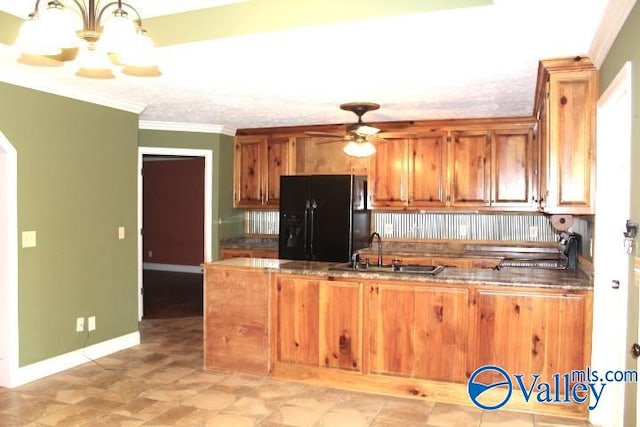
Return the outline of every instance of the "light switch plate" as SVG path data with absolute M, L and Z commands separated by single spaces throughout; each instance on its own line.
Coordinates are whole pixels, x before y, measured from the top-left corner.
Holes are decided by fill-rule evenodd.
M 36 247 L 36 231 L 23 231 L 22 234 L 22 246 L 23 248 L 27 248 Z
M 125 239 L 125 227 L 123 226 L 119 226 L 118 229 L 118 239 L 121 240 Z

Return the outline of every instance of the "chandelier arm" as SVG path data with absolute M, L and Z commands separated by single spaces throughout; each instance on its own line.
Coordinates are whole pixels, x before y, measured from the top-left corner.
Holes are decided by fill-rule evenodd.
M 83 22 L 83 29 L 88 30 L 92 30 L 90 22 L 90 17 L 88 13 L 84 4 L 77 0 L 73 0 L 73 1 L 79 10 L 81 14 Z M 90 0 L 90 7 L 92 2 Z
M 137 10 L 131 5 L 125 2 L 119 1 L 113 1 L 107 4 L 100 9 L 96 22 L 99 25 L 102 19 L 103 14 L 105 13 L 107 9 L 113 6 L 116 6 L 122 9 L 124 5 L 131 11 L 135 13 L 137 20 L 138 26 L 142 26 L 142 21 L 141 16 Z

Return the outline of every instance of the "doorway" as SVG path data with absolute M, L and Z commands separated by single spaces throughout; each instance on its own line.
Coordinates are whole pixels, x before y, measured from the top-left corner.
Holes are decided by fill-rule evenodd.
M 598 101 L 597 120 L 597 160 L 596 197 L 594 272 L 594 292 L 592 369 L 602 372 L 611 370 L 624 371 L 630 364 L 627 339 L 628 333 L 637 336 L 637 290 L 629 279 L 629 255 L 626 249 L 623 234 L 626 230 L 625 224 L 630 215 L 631 178 L 631 120 L 632 114 L 631 93 L 631 64 L 629 61 L 622 69 Z M 610 426 L 635 425 L 625 423 L 625 402 L 631 394 L 635 396 L 635 383 L 607 383 L 597 407 L 590 413 L 590 420 L 593 424 Z M 630 315 L 635 316 L 634 320 L 629 319 Z M 635 311 L 630 304 L 636 305 Z
M 202 252 L 204 255 L 204 261 L 211 261 L 212 227 L 212 150 L 163 148 L 157 147 L 139 147 L 139 170 L 142 171 L 144 159 L 150 156 L 164 156 L 178 159 L 200 158 L 204 159 L 204 207 L 203 242 Z M 148 271 L 144 269 L 145 264 L 144 247 L 144 237 L 140 233 L 138 243 L 138 277 L 139 299 L 139 320 L 143 319 L 145 302 L 143 291 L 143 286 L 146 273 L 148 278 Z M 140 173 L 138 183 L 138 218 L 139 230 L 143 229 L 145 206 L 143 192 L 144 177 Z M 151 268 L 157 268 L 169 270 L 168 274 L 172 274 L 180 276 L 180 269 L 176 270 L 170 265 L 165 264 L 160 267 L 156 265 Z M 190 286 L 192 284 L 187 280 L 185 283 Z M 184 278 L 176 277 L 178 282 Z M 145 265 L 149 266 L 149 262 Z
M 0 211 L 0 387 L 11 387 L 17 384 L 17 378 L 19 352 L 17 306 L 18 306 L 17 279 L 18 258 L 17 251 L 18 246 L 17 231 L 17 154 L 15 149 L 1 131 L 0 134 L 0 207 L 4 207 Z

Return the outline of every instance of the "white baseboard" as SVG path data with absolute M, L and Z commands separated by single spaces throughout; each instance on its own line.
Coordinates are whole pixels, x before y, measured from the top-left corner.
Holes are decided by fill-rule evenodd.
M 140 333 L 137 331 L 132 333 L 115 338 L 61 355 L 19 368 L 11 378 L 10 388 L 17 387 L 28 383 L 63 371 L 91 361 L 88 359 L 97 359 L 140 344 Z
M 144 262 L 143 265 L 143 269 L 149 270 L 164 271 L 174 272 L 195 273 L 202 273 L 202 267 L 198 265 L 199 266 L 183 265 L 166 264 L 156 263 L 148 263 Z

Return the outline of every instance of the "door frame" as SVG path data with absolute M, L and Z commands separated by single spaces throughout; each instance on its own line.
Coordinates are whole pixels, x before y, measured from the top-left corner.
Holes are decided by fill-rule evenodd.
M 143 165 L 143 157 L 146 155 L 156 155 L 194 157 L 203 157 L 205 165 L 204 168 L 204 246 L 203 250 L 204 258 L 204 262 L 210 262 L 212 259 L 212 228 L 213 172 L 212 168 L 213 162 L 213 151 L 204 149 L 164 148 L 166 147 L 138 147 L 138 240 L 138 320 L 141 320 L 143 316 L 143 296 L 142 292 L 143 280 L 143 237 L 141 233 L 143 222 L 143 193 L 142 195 L 143 181 L 142 171 Z
M 612 228 L 620 228 L 620 247 L 605 247 L 599 246 L 594 258 L 594 303 L 592 341 L 592 368 L 601 372 L 626 369 L 626 357 L 619 352 L 626 352 L 629 325 L 628 318 L 628 305 L 632 282 L 629 276 L 629 269 L 620 273 L 621 277 L 609 277 L 600 267 L 607 262 L 598 259 L 596 255 L 622 250 L 624 224 L 616 224 Z M 612 138 L 607 138 L 613 127 L 624 137 L 613 139 L 614 144 L 628 144 L 629 174 L 629 201 L 631 196 L 631 183 L 630 179 L 631 163 L 630 157 L 632 140 L 632 77 L 631 62 L 626 62 L 599 99 L 597 106 L 597 129 L 598 135 L 596 153 L 611 148 Z M 623 425 L 625 416 L 625 394 L 630 391 L 624 387 L 632 387 L 634 384 L 614 383 L 606 383 L 607 389 L 598 405 L 589 415 L 590 422 L 596 425 Z M 603 245 L 598 240 L 598 231 L 611 230 L 614 213 L 622 207 L 599 203 L 596 194 L 595 227 L 596 232 L 595 241 L 596 245 Z M 616 115 L 616 121 L 607 120 L 613 115 L 606 115 L 601 112 L 614 102 L 618 102 L 622 97 L 628 114 Z M 596 157 L 597 163 L 596 169 L 599 174 L 607 174 L 603 157 Z M 619 289 L 613 289 L 611 280 L 620 279 Z M 600 183 L 596 175 L 597 188 Z M 627 207 L 630 216 L 630 203 Z M 620 307 L 612 309 L 611 305 Z M 617 335 L 611 331 L 618 331 Z
M 4 167 L 0 168 L 0 185 L 4 186 L 0 192 L 0 206 L 5 206 L 0 211 L 0 238 L 0 255 L 4 253 L 4 258 L 0 260 L 0 387 L 13 387 L 18 385 L 19 357 L 18 310 L 18 236 L 17 213 L 17 152 L 5 135 L 0 131 L 0 160 Z

